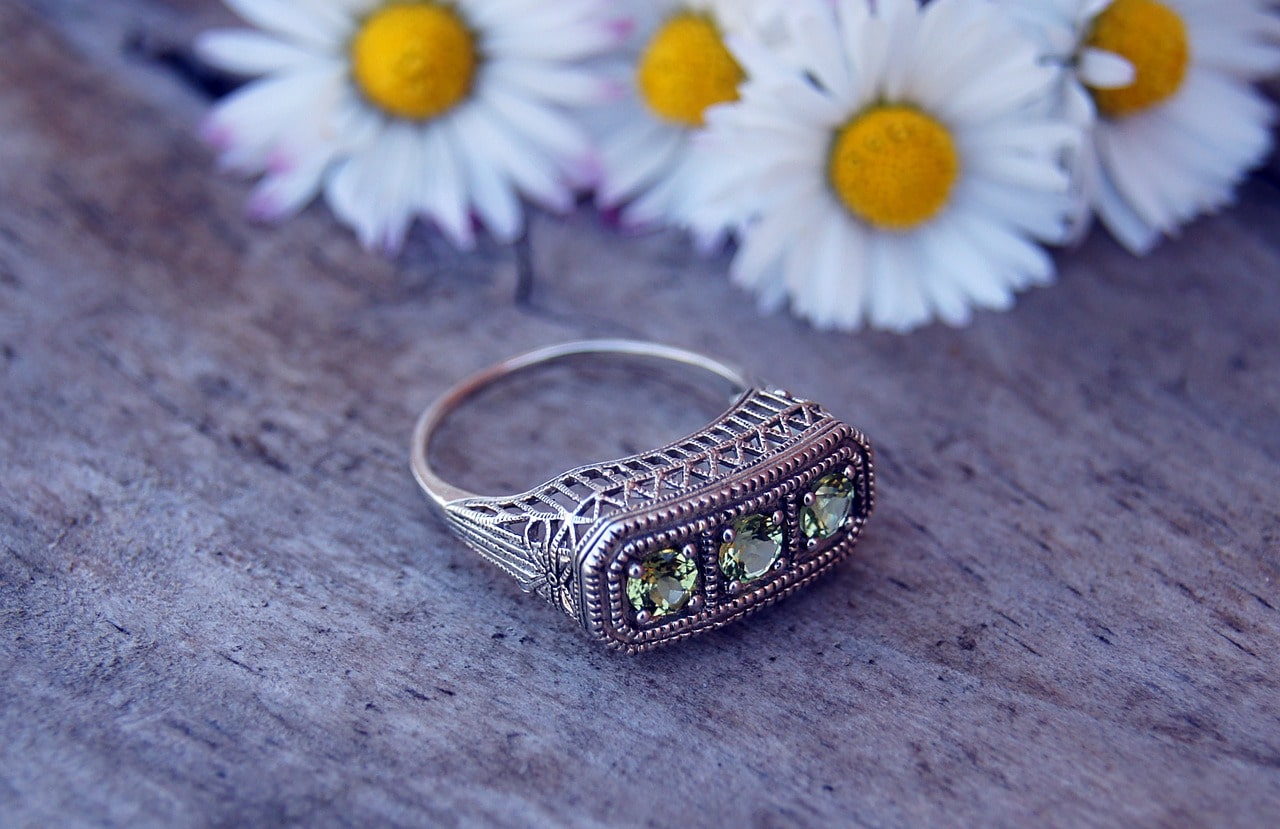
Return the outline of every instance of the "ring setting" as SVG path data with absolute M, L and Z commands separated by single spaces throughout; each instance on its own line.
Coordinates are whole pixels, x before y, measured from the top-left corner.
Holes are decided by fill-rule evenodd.
M 459 387 L 422 415 L 412 451 L 414 474 L 455 531 L 477 552 L 516 578 L 523 588 L 544 597 L 610 648 L 632 653 L 654 649 L 721 627 L 772 604 L 808 584 L 849 555 L 874 507 L 875 474 L 872 449 L 865 436 L 815 403 L 748 380 L 741 372 L 698 354 L 649 343 L 615 340 L 565 344 L 516 358 Z M 502 497 L 476 496 L 445 483 L 429 465 L 427 449 L 435 427 L 461 400 L 488 383 L 522 368 L 572 356 L 619 354 L 679 362 L 704 368 L 731 382 L 738 394 L 727 411 L 701 430 L 661 448 L 617 460 L 578 467 L 524 493 Z

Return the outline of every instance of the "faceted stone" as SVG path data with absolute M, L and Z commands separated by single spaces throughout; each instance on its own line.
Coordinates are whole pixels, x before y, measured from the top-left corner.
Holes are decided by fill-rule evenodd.
M 694 558 L 679 550 L 673 549 L 664 549 L 647 555 L 641 562 L 641 574 L 637 577 L 629 577 L 626 584 L 626 595 L 635 611 L 646 611 L 655 619 L 678 612 L 689 602 L 698 583 L 698 569 Z
M 734 540 L 721 544 L 719 552 L 719 565 L 721 571 L 729 581 L 747 582 L 765 575 L 780 557 L 783 550 L 783 529 L 769 516 L 761 514 L 752 514 L 739 519 L 733 526 Z
M 813 496 L 811 504 L 802 507 L 800 515 L 801 527 L 806 537 L 819 540 L 828 538 L 838 532 L 850 514 L 853 506 L 854 490 L 853 482 L 845 475 L 832 472 L 816 481 L 810 491 Z

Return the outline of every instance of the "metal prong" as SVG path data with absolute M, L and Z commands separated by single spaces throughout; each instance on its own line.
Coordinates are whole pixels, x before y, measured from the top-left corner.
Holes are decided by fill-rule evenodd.
M 784 557 L 780 557 L 773 565 L 773 569 L 780 572 L 785 570 L 789 564 L 788 560 Z
M 701 610 L 705 603 L 704 598 L 700 595 L 695 595 L 688 600 L 688 605 L 691 610 L 696 611 Z
M 642 563 L 638 561 L 636 561 L 629 564 L 627 568 L 627 573 L 630 578 L 635 579 L 643 578 L 644 570 Z
M 641 625 L 646 625 L 652 620 L 652 616 L 648 610 L 639 610 L 635 616 L 636 622 Z
M 736 537 L 736 533 L 734 529 L 730 528 L 726 528 L 721 535 L 722 542 L 726 544 L 733 542 Z
M 777 526 L 781 526 L 785 520 L 785 513 L 781 510 L 777 510 L 771 516 L 773 523 Z
M 685 555 L 692 558 L 697 556 L 698 552 L 697 546 L 693 544 L 687 544 L 683 547 L 682 551 Z
M 807 550 L 812 551 L 816 549 L 818 545 L 818 540 L 815 538 L 809 538 L 805 545 Z
M 843 471 L 844 477 L 851 479 L 855 478 L 856 470 L 851 466 L 846 466 Z
M 743 591 L 743 586 L 740 581 L 734 580 L 729 583 L 728 588 L 728 592 L 732 595 L 738 595 Z
M 802 502 L 804 506 L 812 506 L 816 499 L 815 493 L 811 492 L 806 492 L 802 498 Z

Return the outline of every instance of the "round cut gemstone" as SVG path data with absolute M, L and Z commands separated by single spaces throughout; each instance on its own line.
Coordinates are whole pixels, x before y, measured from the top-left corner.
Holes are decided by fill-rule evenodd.
M 672 549 L 664 549 L 647 555 L 641 562 L 640 575 L 627 578 L 626 595 L 634 610 L 648 612 L 652 618 L 658 618 L 678 612 L 686 605 L 693 594 L 698 582 L 698 569 L 695 560 L 683 551 Z
M 854 486 L 849 477 L 838 473 L 831 473 L 817 480 L 810 491 L 812 495 L 811 503 L 802 507 L 800 517 L 802 530 L 807 537 L 813 539 L 826 539 L 835 534 L 849 517 L 853 506 Z
M 781 556 L 783 537 L 782 528 L 770 517 L 759 513 L 740 518 L 733 526 L 734 536 L 732 540 L 722 544 L 719 551 L 719 567 L 725 577 L 732 581 L 744 582 L 756 579 L 767 573 Z

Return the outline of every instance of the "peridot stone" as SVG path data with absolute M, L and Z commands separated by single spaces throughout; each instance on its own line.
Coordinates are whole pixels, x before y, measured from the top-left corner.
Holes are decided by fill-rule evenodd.
M 783 529 L 769 516 L 761 514 L 752 514 L 739 519 L 733 526 L 734 536 L 732 540 L 721 544 L 719 552 L 719 565 L 721 571 L 729 581 L 746 582 L 757 579 L 766 574 L 778 560 L 783 550 Z
M 664 549 L 647 555 L 641 562 L 640 575 L 628 577 L 625 590 L 628 600 L 636 612 L 645 611 L 654 619 L 678 612 L 689 602 L 698 583 L 698 569 L 694 558 L 682 551 L 674 549 Z
M 839 531 L 850 514 L 852 509 L 854 496 L 854 485 L 852 480 L 843 474 L 831 473 L 817 480 L 810 490 L 812 496 L 811 503 L 802 507 L 800 515 L 801 529 L 807 538 L 822 540 L 832 536 Z

